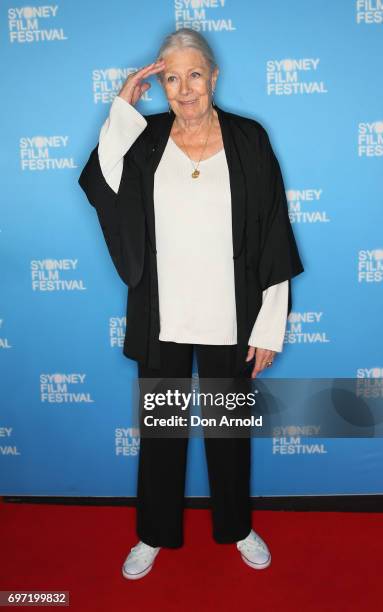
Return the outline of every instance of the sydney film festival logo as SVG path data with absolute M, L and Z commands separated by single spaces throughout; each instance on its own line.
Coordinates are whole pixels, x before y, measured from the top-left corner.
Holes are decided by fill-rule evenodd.
M 356 21 L 358 25 L 362 25 L 383 24 L 383 0 L 356 0 L 355 4 L 356 12 Z
M 314 311 L 302 312 L 294 311 L 288 316 L 287 327 L 285 334 L 284 342 L 288 344 L 304 344 L 329 343 L 330 341 L 322 324 L 323 312 L 319 311 Z
M 377 366 L 373 367 L 368 367 L 370 368 L 362 367 L 358 368 L 356 374 L 356 378 L 369 379 L 383 378 L 383 367 Z
M 138 428 L 127 427 L 120 427 L 115 429 L 115 456 L 137 456 L 139 451 L 140 443 L 140 434 Z
M 110 104 L 121 89 L 124 83 L 130 74 L 136 71 L 140 67 L 130 67 L 124 68 L 110 67 L 112 68 L 100 69 L 94 69 L 92 72 L 92 80 L 93 100 L 94 104 Z M 147 91 L 142 95 L 141 100 L 146 101 L 152 100 Z
M 288 206 L 289 217 L 291 223 L 328 223 L 330 220 L 327 214 L 327 211 L 322 208 L 320 204 L 323 193 L 323 189 L 291 189 L 286 192 L 286 195 Z
M 13 348 L 8 337 L 4 336 L 3 328 L 4 326 L 4 319 L 0 319 L 0 349 L 9 349 Z
M 236 30 L 232 20 L 227 11 L 230 5 L 230 0 L 174 0 L 175 29 L 188 28 L 202 32 L 219 32 L 223 31 L 228 32 Z
M 122 348 L 124 344 L 125 335 L 126 331 L 126 317 L 124 316 L 122 317 L 114 316 L 109 318 L 109 332 L 110 348 Z
M 82 372 L 68 373 L 40 373 L 40 398 L 42 403 L 93 403 L 94 401 L 89 391 L 86 390 L 86 374 Z
M 323 442 L 319 443 L 315 441 L 312 443 L 304 438 L 319 437 L 321 429 L 320 425 L 307 425 L 301 426 L 290 424 L 292 425 L 278 426 L 273 429 L 272 450 L 272 455 L 303 455 L 326 454 L 328 453 L 326 446 Z
M 65 155 L 68 145 L 69 137 L 61 135 L 55 135 L 51 136 L 44 136 L 22 137 L 19 142 L 20 158 L 21 169 L 24 171 L 45 171 L 54 170 L 73 169 L 77 168 L 74 158 Z
M 53 292 L 54 291 L 81 291 L 86 290 L 83 279 L 78 277 L 78 259 L 45 259 L 41 260 L 31 260 L 30 264 L 32 288 L 33 291 Z
M 67 38 L 62 27 L 57 27 L 59 5 L 54 5 L 14 7 L 8 9 L 8 19 L 9 39 L 11 43 L 33 43 L 59 41 L 65 41 Z
M 11 443 L 15 441 L 12 440 L 13 432 L 13 427 L 6 427 L 0 425 L 0 455 L 15 456 L 20 456 L 21 453 L 16 445 Z
M 271 59 L 266 62 L 266 87 L 267 95 L 303 95 L 322 94 L 329 93 L 323 80 L 320 80 L 320 58 L 289 58 L 280 60 Z
M 383 367 L 379 366 L 361 367 L 357 368 L 356 375 L 357 383 L 355 392 L 357 397 L 360 397 L 367 400 L 383 400 Z
M 371 122 L 360 122 L 358 125 L 358 157 L 379 157 L 383 156 L 383 121 L 381 120 Z
M 375 249 L 363 249 L 358 251 L 358 283 L 380 283 L 383 279 L 383 248 L 379 248 Z

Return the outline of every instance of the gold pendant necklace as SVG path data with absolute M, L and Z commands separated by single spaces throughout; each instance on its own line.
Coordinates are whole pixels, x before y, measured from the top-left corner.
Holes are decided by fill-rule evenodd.
M 203 156 L 208 140 L 210 133 L 210 132 L 212 125 L 212 121 L 211 119 L 210 125 L 205 143 L 199 160 L 196 166 L 195 167 L 192 159 L 191 159 L 189 155 L 183 139 L 182 132 L 180 132 L 183 145 L 185 149 L 193 168 L 193 172 L 192 172 L 191 176 L 194 180 L 200 176 L 200 171 L 198 168 L 199 165 Z

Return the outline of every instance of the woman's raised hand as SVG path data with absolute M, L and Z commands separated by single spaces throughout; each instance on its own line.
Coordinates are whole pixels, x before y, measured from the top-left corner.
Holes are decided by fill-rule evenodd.
M 152 85 L 148 82 L 142 80 L 160 72 L 164 69 L 165 64 L 164 60 L 159 60 L 141 68 L 128 76 L 119 93 L 118 96 L 121 97 L 130 104 L 135 105 L 141 97 Z

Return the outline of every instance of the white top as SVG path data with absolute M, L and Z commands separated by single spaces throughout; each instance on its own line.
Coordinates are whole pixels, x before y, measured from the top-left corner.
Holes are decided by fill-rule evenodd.
M 160 320 L 160 340 L 201 344 L 237 344 L 236 312 L 229 175 L 224 149 L 208 159 L 200 162 L 199 168 L 201 173 L 198 179 L 193 179 L 191 175 L 193 168 L 189 159 L 170 137 L 154 176 L 154 197 Z
M 160 340 L 201 344 L 237 344 L 237 335 L 230 188 L 228 167 L 224 149 L 207 159 L 200 162 L 199 168 L 201 173 L 198 179 L 191 178 L 192 166 L 188 157 L 170 137 L 154 176 L 154 201 L 160 321 Z M 131 105 L 117 95 L 111 106 L 109 116 L 101 128 L 98 149 L 101 170 L 109 186 L 117 193 L 121 178 L 123 163 L 123 157 L 147 125 L 146 119 Z M 287 280 L 263 290 L 262 305 L 255 322 L 248 343 L 252 346 L 282 352 L 287 318 L 288 284 Z

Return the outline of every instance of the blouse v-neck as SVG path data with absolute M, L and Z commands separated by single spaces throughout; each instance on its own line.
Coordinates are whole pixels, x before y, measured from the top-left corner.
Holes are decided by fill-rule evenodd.
M 192 163 L 197 164 L 201 164 L 209 161 L 215 158 L 224 152 L 224 147 L 221 148 L 221 149 L 214 154 L 203 160 L 198 161 L 191 159 Z M 189 156 L 180 148 L 171 136 L 169 136 L 169 139 L 172 144 L 178 151 L 182 153 L 183 156 L 190 160 Z

